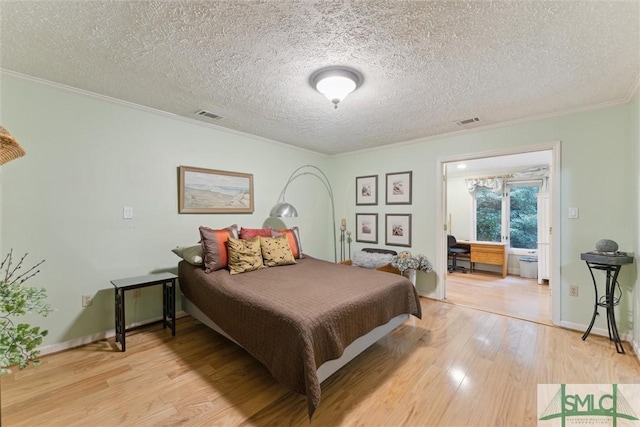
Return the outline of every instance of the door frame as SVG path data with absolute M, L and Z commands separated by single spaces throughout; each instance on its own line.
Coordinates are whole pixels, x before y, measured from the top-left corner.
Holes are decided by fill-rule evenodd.
M 552 323 L 555 325 L 560 324 L 561 314 L 562 279 L 560 273 L 560 238 L 561 208 L 560 204 L 561 182 L 561 140 L 541 144 L 508 148 L 500 150 L 442 157 L 437 159 L 436 172 L 436 229 L 436 261 L 435 266 L 436 276 L 436 286 L 434 292 L 428 296 L 440 300 L 444 299 L 446 295 L 447 262 L 448 262 L 446 241 L 448 232 L 446 215 L 447 211 L 446 188 L 446 164 L 456 162 L 467 161 L 484 158 L 541 151 L 551 151 L 550 178 L 551 221 L 552 227 L 551 240 L 550 263 L 551 302 Z

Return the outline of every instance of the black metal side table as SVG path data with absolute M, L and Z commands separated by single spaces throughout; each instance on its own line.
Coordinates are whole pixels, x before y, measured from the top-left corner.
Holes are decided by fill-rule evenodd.
M 581 260 L 585 261 L 589 269 L 593 281 L 595 293 L 595 299 L 594 312 L 589 326 L 583 335 L 581 339 L 586 340 L 593 326 L 600 307 L 606 308 L 607 314 L 607 322 L 609 337 L 615 344 L 617 352 L 623 354 L 625 353 L 617 328 L 614 307 L 619 304 L 619 297 L 615 298 L 615 290 L 617 282 L 617 278 L 622 265 L 633 263 L 633 257 L 629 256 L 624 253 L 614 253 L 589 252 L 581 254 Z M 597 283 L 594 275 L 593 270 L 601 270 L 606 272 L 605 292 L 603 296 L 599 298 Z
M 177 275 L 170 273 L 158 273 L 149 275 L 120 279 L 110 281 L 115 288 L 115 336 L 116 342 L 120 342 L 122 352 L 126 351 L 126 332 L 132 331 L 151 324 L 162 323 L 164 328 L 168 327 L 171 328 L 172 336 L 175 336 L 175 328 L 176 324 L 175 313 L 175 296 Z M 125 318 L 125 291 L 151 286 L 163 284 L 163 319 L 148 324 L 127 328 Z

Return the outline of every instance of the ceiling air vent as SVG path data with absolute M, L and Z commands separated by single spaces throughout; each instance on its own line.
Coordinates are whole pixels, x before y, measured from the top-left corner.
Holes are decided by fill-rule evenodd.
M 473 118 L 461 120 L 454 121 L 455 124 L 459 126 L 467 126 L 465 125 L 473 124 L 480 121 L 478 117 L 474 117 L 476 118 Z
M 225 118 L 224 117 L 208 111 L 204 110 L 200 110 L 196 112 L 197 115 L 208 118 L 213 120 L 217 120 Z

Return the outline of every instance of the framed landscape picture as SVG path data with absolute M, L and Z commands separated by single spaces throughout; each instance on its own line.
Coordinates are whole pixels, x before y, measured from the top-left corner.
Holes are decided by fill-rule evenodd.
M 377 205 L 378 203 L 377 195 L 378 179 L 377 174 L 372 176 L 366 176 L 356 177 L 356 205 Z
M 377 235 L 377 225 L 378 215 L 377 213 L 371 214 L 356 213 L 356 242 L 377 243 L 378 240 Z
M 386 214 L 385 220 L 386 240 L 385 245 L 402 246 L 411 247 L 411 214 Z
M 253 175 L 226 171 L 180 166 L 179 171 L 179 213 L 252 213 L 254 209 Z
M 412 204 L 412 171 L 408 171 L 406 172 L 390 173 L 386 174 L 386 204 L 389 205 Z

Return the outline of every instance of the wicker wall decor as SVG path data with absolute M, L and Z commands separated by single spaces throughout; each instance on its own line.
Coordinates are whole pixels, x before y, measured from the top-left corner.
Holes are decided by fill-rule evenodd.
M 0 166 L 12 160 L 25 155 L 25 151 L 11 135 L 6 128 L 0 126 Z

